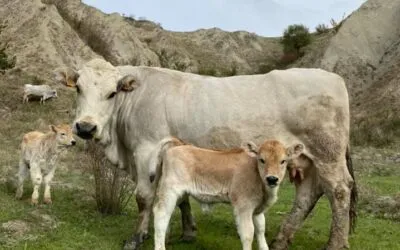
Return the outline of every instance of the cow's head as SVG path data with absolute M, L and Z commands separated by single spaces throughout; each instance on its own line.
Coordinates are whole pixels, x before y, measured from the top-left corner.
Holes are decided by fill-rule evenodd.
M 261 177 L 267 188 L 273 188 L 278 187 L 281 182 L 284 178 L 288 161 L 299 156 L 303 152 L 304 148 L 304 144 L 296 144 L 287 148 L 280 142 L 275 140 L 268 140 L 261 144 L 258 148 L 254 143 L 250 142 L 245 143 L 244 148 L 248 155 L 257 159 L 258 170 Z
M 76 140 L 74 139 L 72 129 L 70 125 L 66 124 L 61 124 L 61 125 L 54 126 L 56 125 L 50 125 L 50 127 L 51 131 L 55 133 L 56 137 L 57 144 L 60 146 L 72 146 L 76 144 Z
M 77 95 L 76 117 L 72 127 L 75 134 L 84 139 L 89 139 L 94 138 L 102 140 L 104 136 L 108 132 L 106 127 L 110 122 L 116 101 L 116 96 L 123 92 L 128 92 L 132 91 L 139 86 L 132 76 L 121 77 L 120 73 L 116 68 L 106 61 L 99 59 L 95 59 L 90 61 L 78 72 L 68 69 L 57 70 L 55 77 L 58 82 L 68 87 L 76 89 Z

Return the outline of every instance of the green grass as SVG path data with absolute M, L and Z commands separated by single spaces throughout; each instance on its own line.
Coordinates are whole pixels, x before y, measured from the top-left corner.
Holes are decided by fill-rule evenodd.
M 104 216 L 96 211 L 95 202 L 91 199 L 83 199 L 88 193 L 84 190 L 70 189 L 55 187 L 53 191 L 54 204 L 50 206 L 42 205 L 35 207 L 30 206 L 28 202 L 31 189 L 28 183 L 24 196 L 25 200 L 15 201 L 11 192 L 7 191 L 5 187 L 1 185 L 0 194 L 0 202 L 2 206 L 0 213 L 0 222 L 16 219 L 26 220 L 37 231 L 29 232 L 39 237 L 34 241 L 22 240 L 11 249 L 120 249 L 123 240 L 129 238 L 132 232 L 132 228 L 137 218 L 136 205 L 132 202 L 123 215 Z M 180 225 L 179 212 L 177 208 L 172 221 L 169 249 L 241 249 L 240 241 L 237 235 L 231 208 L 226 205 L 216 205 L 210 214 L 203 214 L 196 202 L 192 202 L 198 228 L 198 236 L 195 243 L 185 243 L 178 241 L 181 232 Z M 400 239 L 400 223 L 388 220 L 380 219 L 365 213 L 361 212 L 356 233 L 349 238 L 353 249 L 398 249 L 398 244 L 396 239 Z M 330 222 L 330 207 L 326 198 L 322 198 L 319 203 L 301 229 L 296 235 L 291 249 L 317 249 L 323 246 L 328 239 Z M 279 201 L 268 213 L 266 217 L 268 230 L 267 234 L 269 242 L 277 233 L 286 213 L 290 210 L 294 193 L 294 189 L 289 183 L 285 183 L 281 189 Z M 34 225 L 41 221 L 31 215 L 34 210 L 47 214 L 56 220 L 58 225 L 56 229 L 48 229 Z M 148 240 L 142 249 L 153 249 L 153 244 L 152 240 Z M 374 183 L 376 179 L 372 178 L 366 182 Z

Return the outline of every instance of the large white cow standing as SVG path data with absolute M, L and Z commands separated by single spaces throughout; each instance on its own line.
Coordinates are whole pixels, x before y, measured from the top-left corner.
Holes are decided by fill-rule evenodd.
M 150 179 L 148 168 L 149 157 L 159 141 L 166 136 L 175 136 L 187 142 L 206 148 L 218 148 L 237 147 L 244 141 L 250 140 L 259 143 L 266 139 L 276 139 L 286 144 L 301 143 L 305 144 L 305 152 L 301 155 L 309 166 L 301 166 L 306 169 L 303 180 L 296 187 L 296 199 L 292 210 L 284 222 L 272 248 L 279 249 L 287 248 L 295 233 L 323 193 L 329 198 L 332 210 L 332 219 L 330 237 L 326 249 L 340 249 L 348 246 L 348 235 L 355 218 L 356 191 L 348 149 L 349 139 L 349 108 L 348 95 L 344 81 L 340 76 L 318 69 L 292 69 L 280 71 L 275 70 L 265 75 L 237 76 L 222 78 L 203 76 L 160 68 L 124 66 L 115 67 L 102 59 L 94 59 L 86 64 L 76 73 L 70 70 L 58 71 L 57 79 L 66 86 L 77 87 L 77 112 L 73 127 L 75 133 L 83 139 L 94 138 L 106 147 L 106 154 L 110 161 L 130 171 L 137 184 L 136 199 L 139 210 L 139 220 L 136 234 L 125 245 L 126 249 L 135 248 L 146 239 L 154 194 Z M 182 214 L 184 237 L 195 237 L 195 227 L 191 214 L 189 202 L 185 199 L 180 206 Z

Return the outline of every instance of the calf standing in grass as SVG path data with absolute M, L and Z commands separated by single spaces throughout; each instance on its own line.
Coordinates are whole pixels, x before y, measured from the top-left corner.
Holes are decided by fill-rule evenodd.
M 156 176 L 157 194 L 153 208 L 155 232 L 155 250 L 165 249 L 165 237 L 171 215 L 178 200 L 185 195 L 190 195 L 202 203 L 231 203 L 233 207 L 237 225 L 243 249 L 247 250 L 251 249 L 254 232 L 260 249 L 264 250 L 268 249 L 265 237 L 265 225 L 264 210 L 276 202 L 279 185 L 284 177 L 288 161 L 300 155 L 304 149 L 303 144 L 296 144 L 286 149 L 281 142 L 274 140 L 267 140 L 257 148 L 252 142 L 247 143 L 241 148 L 228 151 L 217 151 L 199 148 L 191 145 L 186 145 L 175 138 L 166 138 L 159 143 L 157 156 L 152 159 L 157 159 L 152 166 L 152 170 L 157 172 Z
M 29 171 L 33 185 L 33 190 L 31 202 L 35 205 L 38 203 L 40 185 L 41 185 L 43 179 L 45 185 L 44 196 L 44 203 L 48 204 L 51 203 L 50 184 L 56 168 L 56 161 L 59 154 L 62 149 L 69 146 L 75 145 L 76 141 L 73 137 L 71 126 L 66 124 L 56 126 L 52 125 L 50 127 L 51 131 L 45 134 L 37 131 L 30 132 L 24 135 L 21 145 L 21 155 L 19 164 L 18 183 L 16 194 L 16 198 L 21 199 L 23 192 L 23 183 Z

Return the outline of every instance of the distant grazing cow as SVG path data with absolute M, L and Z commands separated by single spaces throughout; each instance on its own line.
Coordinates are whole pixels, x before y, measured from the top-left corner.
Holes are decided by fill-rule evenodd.
M 19 164 L 18 181 L 18 185 L 15 198 L 20 199 L 23 193 L 23 183 L 29 171 L 33 185 L 33 190 L 31 202 L 35 205 L 38 203 L 40 185 L 41 185 L 43 179 L 45 185 L 44 196 L 44 203 L 52 203 L 50 191 L 50 183 L 54 175 L 56 168 L 56 160 L 61 150 L 76 143 L 70 125 L 63 124 L 57 126 L 51 125 L 50 128 L 52 130 L 45 134 L 37 131 L 30 132 L 24 135 L 21 145 L 21 155 Z
M 225 151 L 214 151 L 180 143 L 177 138 L 168 138 L 161 141 L 157 155 L 156 167 L 157 171 L 156 177 L 157 189 L 153 211 L 154 215 L 155 245 L 155 250 L 165 250 L 165 236 L 171 216 L 178 200 L 186 195 L 190 195 L 200 202 L 208 204 L 217 203 L 231 203 L 233 207 L 237 225 L 242 244 L 243 250 L 250 250 L 252 245 L 254 230 L 260 250 L 269 250 L 265 237 L 265 224 L 264 211 L 276 202 L 279 185 L 283 179 L 286 171 L 287 162 L 301 154 L 304 148 L 303 144 L 296 144 L 286 149 L 281 142 L 274 140 L 267 140 L 258 147 L 251 142 L 246 143 L 243 148 Z M 168 145 L 172 143 L 174 147 Z
M 273 245 L 276 249 L 287 249 L 294 235 L 322 195 L 326 195 L 330 202 L 332 214 L 332 220 L 329 240 L 326 246 L 328 250 L 348 247 L 349 228 L 354 227 L 355 217 L 356 191 L 349 151 L 350 116 L 348 95 L 345 82 L 339 75 L 319 69 L 307 69 L 293 68 L 285 70 L 274 70 L 264 75 L 244 75 L 228 77 L 218 77 L 204 76 L 161 68 L 141 66 L 114 66 L 101 59 L 93 59 L 82 66 L 78 73 L 71 70 L 61 70 L 56 72 L 56 80 L 66 86 L 76 88 L 77 94 L 76 116 L 73 125 L 74 132 L 83 139 L 94 139 L 105 147 L 106 156 L 113 163 L 129 171 L 137 185 L 135 193 L 139 211 L 136 233 L 125 245 L 125 249 L 135 249 L 148 237 L 148 228 L 155 191 L 149 179 L 149 159 L 158 142 L 168 136 L 174 136 L 194 145 L 205 148 L 230 148 L 239 147 L 242 141 L 253 141 L 260 144 L 262 139 L 274 138 L 289 146 L 298 141 L 306 147 L 301 157 L 307 158 L 310 169 L 296 188 L 296 198 L 291 211 L 286 218 Z M 185 199 L 179 206 L 183 215 L 184 235 L 195 235 L 195 225 L 192 216 L 189 202 Z
M 54 88 L 53 90 L 49 85 L 37 85 L 25 84 L 24 87 L 23 103 L 24 103 L 28 102 L 30 97 L 33 97 L 40 98 L 40 102 L 41 104 L 45 102 L 47 100 L 54 97 L 57 97 L 57 92 Z

